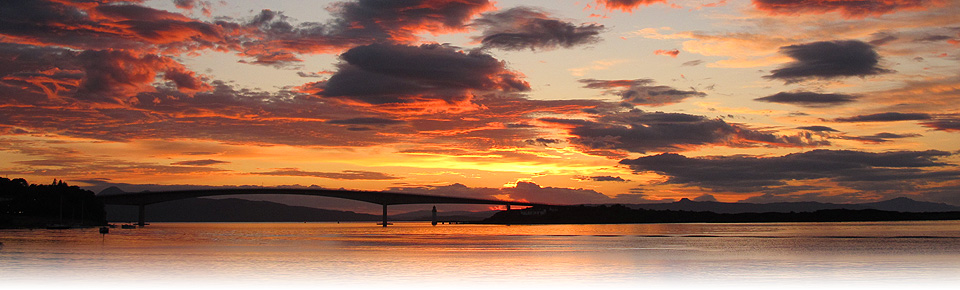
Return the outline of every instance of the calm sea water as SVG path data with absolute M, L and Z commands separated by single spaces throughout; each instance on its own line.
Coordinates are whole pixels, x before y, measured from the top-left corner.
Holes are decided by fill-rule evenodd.
M 943 286 L 954 290 L 960 283 L 960 221 L 924 222 L 705 224 L 555 225 L 514 226 L 488 225 L 430 225 L 426 223 L 397 223 L 388 229 L 366 223 L 156 223 L 140 229 L 113 229 L 103 237 L 95 229 L 53 230 L 0 230 L 0 290 L 16 287 L 107 289 L 236 288 L 290 287 L 303 288 L 416 288 L 420 289 L 514 287 L 551 289 L 672 287 L 706 289 L 845 287 L 851 286 L 887 289 Z

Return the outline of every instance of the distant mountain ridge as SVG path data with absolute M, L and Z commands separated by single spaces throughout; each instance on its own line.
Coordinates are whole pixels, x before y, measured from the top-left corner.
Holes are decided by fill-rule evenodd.
M 235 198 L 219 199 L 191 198 L 154 204 L 147 206 L 145 212 L 147 222 L 294 222 L 345 221 L 380 221 L 382 216 L 348 211 L 330 210 L 299 206 L 292 206 L 278 203 L 263 201 L 254 201 Z M 113 222 L 137 221 L 138 208 L 134 206 L 112 205 L 106 205 L 107 220 Z
M 181 200 L 159 203 L 147 206 L 145 213 L 148 221 L 159 222 L 295 222 L 352 221 L 380 221 L 383 217 L 379 215 L 316 208 L 301 206 L 294 206 L 266 201 L 254 201 L 236 198 L 217 199 L 199 198 L 190 198 Z M 114 222 L 124 222 L 137 220 L 138 208 L 134 206 L 114 205 L 106 205 L 107 220 Z M 465 211 L 438 212 L 438 220 L 445 221 L 480 221 L 493 215 L 498 211 L 471 212 Z M 431 221 L 432 211 L 426 210 L 389 215 L 389 221 Z
M 254 201 L 236 198 L 219 199 L 193 198 L 155 204 L 147 207 L 146 212 L 147 220 L 158 222 L 291 222 L 314 221 L 380 221 L 382 217 L 377 215 L 290 205 L 265 201 Z M 813 202 L 786 202 L 761 204 L 755 203 L 729 203 L 710 201 L 694 201 L 684 198 L 677 202 L 648 204 L 629 204 L 624 206 L 634 209 L 712 212 L 721 214 L 813 212 L 823 210 L 862 210 L 869 209 L 885 211 L 922 213 L 927 212 L 947 212 L 960 211 L 960 207 L 939 203 L 917 201 L 909 198 L 901 197 L 879 202 L 854 204 L 840 204 Z M 440 212 L 438 220 L 447 221 L 480 221 L 492 216 L 499 211 L 470 212 L 463 211 L 455 212 Z M 107 221 L 133 221 L 137 219 L 137 208 L 132 206 L 106 205 Z M 432 213 L 428 210 L 389 215 L 389 219 L 396 221 L 429 221 Z M 115 187 L 110 187 L 101 191 L 98 195 L 121 194 L 125 191 Z
M 662 210 L 705 211 L 720 213 L 752 213 L 775 212 L 785 213 L 792 212 L 811 212 L 821 210 L 845 209 L 852 210 L 872 209 L 886 211 L 909 212 L 939 212 L 960 211 L 960 207 L 950 205 L 942 203 L 922 202 L 903 197 L 883 201 L 870 203 L 848 204 L 840 204 L 813 202 L 787 202 L 759 204 L 755 203 L 729 203 L 709 201 L 694 201 L 684 198 L 679 201 L 670 203 L 644 204 L 631 204 L 626 206 L 635 209 Z

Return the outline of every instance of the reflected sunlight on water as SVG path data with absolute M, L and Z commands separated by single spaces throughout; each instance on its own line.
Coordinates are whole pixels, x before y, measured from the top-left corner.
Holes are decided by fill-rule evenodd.
M 66 285 L 111 288 L 192 286 L 242 288 L 283 285 L 298 286 L 326 285 L 406 288 L 425 286 L 457 286 L 475 288 L 509 285 L 546 286 L 565 288 L 593 287 L 632 288 L 638 285 L 725 288 L 762 287 L 775 285 L 779 288 L 815 284 L 828 286 L 851 285 L 890 288 L 901 286 L 954 284 L 960 281 L 960 222 L 925 222 L 718 224 L 544 225 L 523 226 L 477 225 L 442 225 L 434 227 L 426 223 L 398 223 L 387 229 L 367 223 L 158 223 L 139 229 L 114 229 L 102 238 L 96 229 L 70 230 L 0 230 L 0 286 L 28 285 L 53 288 Z

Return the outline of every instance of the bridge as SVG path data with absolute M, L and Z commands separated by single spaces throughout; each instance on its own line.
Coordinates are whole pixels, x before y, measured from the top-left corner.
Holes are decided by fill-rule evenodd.
M 138 218 L 138 226 L 145 226 L 145 209 L 146 205 L 182 199 L 211 196 L 254 194 L 283 195 L 302 195 L 341 198 L 366 202 L 382 205 L 383 213 L 383 226 L 387 227 L 387 205 L 422 204 L 469 204 L 492 205 L 505 205 L 509 211 L 511 205 L 526 206 L 546 206 L 547 204 L 511 201 L 440 196 L 402 193 L 363 191 L 316 189 L 261 188 L 260 188 L 242 188 L 238 189 L 221 189 L 187 190 L 152 192 L 148 191 L 135 193 L 100 195 L 96 196 L 105 204 L 116 205 L 134 205 L 139 207 Z

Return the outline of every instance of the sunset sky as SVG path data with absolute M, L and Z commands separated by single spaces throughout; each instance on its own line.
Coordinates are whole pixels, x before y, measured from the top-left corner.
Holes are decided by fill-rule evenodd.
M 508 0 L 212 1 L 37 0 L 0 2 L 0 175 L 43 184 L 56 178 L 96 191 L 115 184 L 126 191 L 177 189 L 189 186 L 306 186 L 419 193 L 568 204 L 665 202 L 684 198 L 730 202 L 820 201 L 838 203 L 873 202 L 901 196 L 960 206 L 960 0 L 658 0 L 518 1 Z

